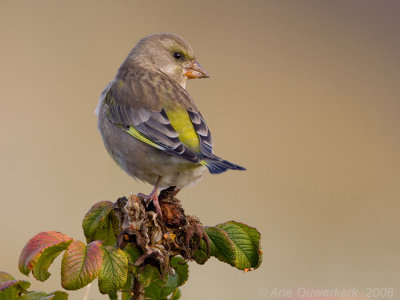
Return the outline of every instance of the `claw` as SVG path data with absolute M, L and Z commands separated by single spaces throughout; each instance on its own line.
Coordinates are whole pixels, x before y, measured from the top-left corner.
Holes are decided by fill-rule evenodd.
M 149 195 L 145 195 L 141 193 L 138 194 L 138 196 L 143 198 L 146 200 L 152 200 L 152 202 L 155 208 L 157 214 L 161 216 L 159 217 L 162 217 L 162 214 L 158 198 L 158 186 L 161 179 L 161 176 L 159 176 L 155 185 L 152 191 Z

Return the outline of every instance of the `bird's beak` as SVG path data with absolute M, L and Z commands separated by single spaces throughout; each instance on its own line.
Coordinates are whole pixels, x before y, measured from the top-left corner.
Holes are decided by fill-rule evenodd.
M 196 59 L 189 68 L 185 69 L 185 70 L 184 77 L 185 75 L 188 79 L 203 78 L 209 78 L 210 76 L 200 64 Z

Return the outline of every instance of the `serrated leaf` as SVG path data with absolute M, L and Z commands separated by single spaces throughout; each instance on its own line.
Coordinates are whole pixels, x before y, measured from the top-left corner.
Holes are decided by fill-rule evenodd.
M 97 240 L 101 240 L 103 243 L 103 245 L 113 245 L 116 243 L 115 228 L 116 224 L 112 218 L 112 213 L 113 203 L 109 201 L 100 201 L 93 205 L 84 217 L 82 225 L 83 230 L 88 243 Z
M 220 229 L 216 227 L 206 227 L 205 230 L 210 239 L 210 255 L 215 257 L 222 261 L 230 264 L 235 261 L 235 246 L 233 242 L 229 237 L 227 233 Z
M 214 227 L 206 227 L 205 230 L 210 240 L 210 256 L 214 256 L 221 261 L 225 262 L 241 270 L 252 270 L 257 268 L 260 266 L 262 259 L 261 244 L 261 235 L 256 229 L 245 224 L 233 221 L 229 221 L 218 225 Z M 199 250 L 195 253 L 194 258 L 198 264 L 204 264 L 208 258 L 206 251 L 206 244 L 202 240 Z
M 18 265 L 20 270 L 23 274 L 28 275 L 32 269 L 32 271 L 35 278 L 41 281 L 45 280 L 51 275 L 47 270 L 56 257 L 64 250 L 65 250 L 72 241 L 72 239 L 68 236 L 59 232 L 51 231 L 47 232 L 41 232 L 30 239 L 23 249 L 20 256 Z
M 62 260 L 61 271 L 62 286 L 68 290 L 77 290 L 87 285 L 97 277 L 102 267 L 103 255 L 102 245 L 100 241 L 94 241 L 87 245 L 80 241 L 74 240 L 65 252 Z
M 260 232 L 256 229 L 245 224 L 238 222 L 234 221 L 230 221 L 217 225 L 216 227 L 221 229 L 226 232 L 229 237 L 235 245 L 235 257 L 234 266 L 240 270 L 249 269 L 254 269 L 258 268 L 261 263 L 262 259 L 261 244 L 261 236 Z
M 32 292 L 28 293 L 23 296 L 18 298 L 18 299 L 23 300 L 67 300 L 68 298 L 68 294 L 64 292 L 60 291 L 55 291 L 55 292 L 48 294 L 44 292 Z
M 124 285 L 127 280 L 128 270 L 128 256 L 121 249 L 110 246 L 106 246 L 102 249 L 104 250 L 103 262 L 101 270 L 99 274 L 99 281 L 98 281 L 100 292 L 103 294 L 108 294 L 117 292 Z
M 188 268 L 188 264 L 180 257 L 172 257 L 170 262 L 171 266 L 173 269 L 174 273 L 172 274 L 168 274 L 168 276 L 164 286 L 161 292 L 161 297 L 165 297 L 169 295 L 174 292 L 177 288 L 185 283 L 188 279 L 188 275 L 189 273 Z

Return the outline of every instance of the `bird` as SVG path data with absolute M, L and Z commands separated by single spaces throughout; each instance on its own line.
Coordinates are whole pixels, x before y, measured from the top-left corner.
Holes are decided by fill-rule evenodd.
M 98 118 L 98 127 L 106 149 L 115 162 L 127 173 L 134 178 L 148 183 L 154 186 L 151 194 L 143 196 L 154 204 L 156 212 L 161 214 L 157 190 L 174 186 L 177 193 L 183 188 L 197 183 L 203 176 L 206 170 L 213 174 L 219 174 L 229 169 L 236 170 L 245 170 L 245 168 L 218 157 L 213 152 L 213 142 L 211 133 L 203 117 L 192 98 L 186 90 L 187 79 L 210 78 L 208 74 L 198 61 L 191 46 L 179 35 L 171 33 L 158 33 L 146 36 L 137 43 L 120 66 L 115 77 L 105 88 L 101 94 L 96 111 Z

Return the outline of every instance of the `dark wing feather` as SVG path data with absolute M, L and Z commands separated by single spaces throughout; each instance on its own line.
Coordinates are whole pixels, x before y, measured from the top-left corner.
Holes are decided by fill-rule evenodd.
M 194 111 L 188 110 L 189 116 L 191 120 L 195 130 L 197 133 L 200 140 L 200 147 L 201 153 L 205 156 L 213 156 L 213 152 L 212 148 L 213 144 L 211 133 L 204 119 L 199 111 Z
M 194 163 L 198 163 L 202 160 L 197 153 L 186 147 L 182 143 L 179 139 L 177 133 L 171 124 L 164 110 L 152 111 L 142 108 L 136 108 L 128 104 L 126 98 L 122 99 L 120 97 L 132 97 L 135 93 L 131 94 L 127 93 L 125 89 L 126 84 L 120 81 L 116 81 L 105 96 L 105 103 L 108 107 L 108 117 L 112 123 L 120 125 L 126 129 L 131 126 L 141 133 L 143 137 L 160 146 L 160 149 L 168 153 L 182 158 Z M 140 91 L 140 88 L 135 89 Z

